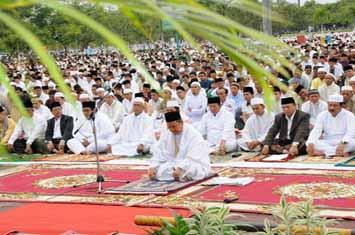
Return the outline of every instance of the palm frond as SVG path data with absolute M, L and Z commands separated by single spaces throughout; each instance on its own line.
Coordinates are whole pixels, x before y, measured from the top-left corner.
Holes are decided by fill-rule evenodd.
M 0 19 L 4 24 L 10 28 L 24 40 L 33 50 L 38 56 L 41 63 L 47 66 L 48 71 L 61 90 L 66 96 L 70 102 L 74 102 L 74 98 L 72 96 L 69 88 L 67 87 L 62 78 L 61 73 L 55 62 L 54 58 L 49 54 L 47 52 L 44 45 L 37 36 L 33 34 L 30 30 L 26 28 L 20 23 L 15 19 L 6 13 L 0 10 Z

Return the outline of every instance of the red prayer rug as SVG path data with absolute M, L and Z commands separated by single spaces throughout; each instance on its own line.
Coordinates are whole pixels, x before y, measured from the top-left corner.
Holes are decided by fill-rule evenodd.
M 328 171 L 306 170 L 272 169 L 233 168 L 220 173 L 221 176 L 238 177 L 251 176 L 255 177 L 255 181 L 245 186 L 227 186 L 223 185 L 215 186 L 204 186 L 197 191 L 192 193 L 191 197 L 198 200 L 223 202 L 227 199 L 234 198 L 239 198 L 236 202 L 240 203 L 261 204 L 269 205 L 279 203 L 282 192 L 288 201 L 302 201 L 313 198 L 315 205 L 325 208 L 355 209 L 355 173 L 348 171 Z
M 0 201 L 35 201 L 66 202 L 93 203 L 100 203 L 117 204 L 128 203 L 137 200 L 143 200 L 143 197 L 131 195 L 103 195 L 97 193 L 96 172 L 96 168 L 78 168 L 74 168 L 64 167 L 57 165 L 51 166 L 36 166 L 28 168 L 19 172 L 14 172 L 0 177 Z M 112 166 L 103 166 L 101 173 L 105 178 L 106 182 L 103 183 L 104 188 L 121 186 L 137 180 L 143 177 L 146 171 L 141 169 L 132 169 L 124 167 Z
M 97 235 L 106 235 L 115 233 L 124 234 L 136 234 L 140 235 L 147 234 L 148 227 L 138 226 L 134 224 L 134 218 L 136 215 L 159 216 L 172 216 L 176 213 L 185 217 L 191 214 L 188 210 L 173 210 L 162 208 L 148 208 L 134 207 L 112 206 L 84 205 L 62 204 L 31 203 L 0 213 L 0 234 L 7 234 L 8 232 L 16 230 L 22 233 L 41 234 L 51 235 L 54 234 L 62 234 L 68 231 L 72 231 L 76 234 Z

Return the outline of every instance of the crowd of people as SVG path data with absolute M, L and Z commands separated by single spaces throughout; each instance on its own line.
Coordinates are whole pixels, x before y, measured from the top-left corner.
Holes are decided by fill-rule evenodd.
M 238 150 L 259 152 L 265 155 L 273 153 L 285 153 L 295 156 L 302 154 L 332 156 L 336 155 L 349 156 L 355 149 L 355 46 L 354 33 L 332 33 L 332 43 L 324 44 L 319 37 L 310 38 L 306 43 L 301 44 L 295 39 L 284 41 L 299 52 L 285 55 L 294 65 L 293 69 L 286 69 L 290 77 L 259 61 L 260 66 L 277 77 L 288 89 L 268 82 L 274 95 L 271 107 L 267 107 L 262 87 L 244 66 L 236 63 L 209 43 L 201 43 L 202 53 L 183 43 L 180 49 L 162 44 L 153 49 L 134 52 L 137 58 L 145 66 L 151 75 L 159 84 L 160 88 L 156 89 L 119 53 L 100 53 L 95 55 L 75 54 L 55 54 L 56 60 L 63 73 L 64 80 L 76 99 L 76 103 L 69 103 L 43 65 L 28 55 L 4 61 L 10 81 L 26 108 L 30 118 L 20 116 L 8 97 L 8 92 L 4 86 L 0 86 L 0 120 L 1 142 L 8 150 L 19 154 L 42 153 L 60 153 L 88 154 L 103 153 L 128 156 L 152 153 L 150 173 L 151 178 L 168 179 L 198 179 L 206 176 L 210 168 L 209 155 L 233 152 Z

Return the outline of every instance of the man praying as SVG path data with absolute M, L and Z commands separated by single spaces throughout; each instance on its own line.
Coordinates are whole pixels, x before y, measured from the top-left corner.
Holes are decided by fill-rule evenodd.
M 148 172 L 149 178 L 163 181 L 166 180 L 186 181 L 195 180 L 199 180 L 208 176 L 210 172 L 210 159 L 208 153 L 208 145 L 199 132 L 192 126 L 183 122 L 179 112 L 165 112 L 165 118 L 168 128 L 163 130 L 156 148 L 154 148 L 153 155 Z

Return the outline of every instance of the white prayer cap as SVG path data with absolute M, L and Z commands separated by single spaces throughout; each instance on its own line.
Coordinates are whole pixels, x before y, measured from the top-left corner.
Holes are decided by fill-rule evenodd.
M 355 76 L 353 76 L 350 80 L 350 82 L 355 82 Z
M 172 82 L 180 85 L 180 80 L 176 79 L 175 78 Z
M 178 73 L 184 73 L 185 72 L 185 68 L 181 67 L 181 69 L 180 67 L 178 71 L 180 72 Z
M 89 95 L 85 93 L 81 94 L 80 94 L 79 98 L 80 100 L 83 99 L 90 99 Z
M 105 92 L 105 89 L 101 87 L 97 89 L 96 92 Z
M 200 83 L 195 81 L 196 82 L 192 82 L 191 84 L 191 88 L 193 86 L 196 86 L 201 87 Z
M 127 94 L 132 93 L 134 92 L 130 89 L 124 89 L 123 92 L 123 94 Z
M 111 92 L 107 91 L 105 94 L 105 96 L 115 96 L 113 92 Z
M 34 85 L 34 87 L 42 87 L 42 82 L 38 80 L 37 79 Z
M 256 105 L 260 104 L 265 105 L 264 100 L 262 98 L 254 97 L 256 98 L 252 98 L 251 101 L 251 105 Z
M 169 87 L 165 87 L 164 86 L 163 91 L 170 91 L 168 92 L 173 93 L 172 89 Z
M 137 97 L 133 99 L 133 103 L 138 103 L 136 102 L 143 104 L 145 103 L 144 99 L 141 97 Z
M 179 103 L 175 100 L 169 100 L 171 101 L 167 101 L 167 106 L 166 104 L 167 108 L 174 107 L 179 107 Z
M 353 91 L 352 87 L 350 86 L 343 86 L 341 89 L 341 91 Z
M 320 68 L 316 71 L 321 72 L 327 73 L 326 72 L 328 71 L 323 67 Z
M 330 96 L 329 95 L 328 102 L 330 102 L 343 103 L 343 96 L 341 95 L 335 94 Z
M 64 94 L 60 92 L 56 92 L 54 96 L 56 98 L 57 97 L 64 98 Z
M 328 76 L 332 77 L 332 78 L 335 82 L 336 79 L 334 75 L 330 73 L 327 73 L 326 76 Z

